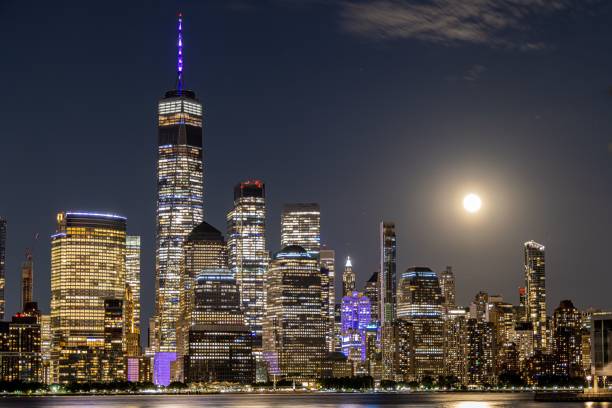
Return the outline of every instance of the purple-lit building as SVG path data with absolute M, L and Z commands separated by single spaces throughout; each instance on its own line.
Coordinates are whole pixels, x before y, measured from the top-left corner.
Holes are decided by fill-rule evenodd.
M 172 352 L 155 352 L 154 362 L 153 383 L 156 385 L 168 386 L 171 381 L 171 368 L 172 364 L 176 359 L 176 353 Z
M 350 360 L 357 361 L 365 361 L 366 357 L 366 330 L 371 321 L 371 304 L 369 298 L 358 292 L 352 292 L 351 296 L 344 296 L 342 300 L 341 309 L 341 329 L 342 351 Z

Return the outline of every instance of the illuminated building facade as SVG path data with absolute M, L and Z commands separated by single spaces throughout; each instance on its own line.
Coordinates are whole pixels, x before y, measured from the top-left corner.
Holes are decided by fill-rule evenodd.
M 271 263 L 266 281 L 267 303 L 264 325 L 264 356 L 268 364 L 270 375 L 299 380 L 314 380 L 320 378 L 322 361 L 326 353 L 325 336 L 325 324 L 321 315 L 321 291 L 318 261 L 303 248 L 298 246 L 289 246 L 276 253 Z
M 582 355 L 581 314 L 574 306 L 571 300 L 562 300 L 554 312 L 553 319 L 553 354 L 555 357 L 555 370 L 556 374 L 572 377 L 578 377 L 584 374 L 582 366 Z
M 123 330 L 124 326 L 123 311 L 123 299 L 105 299 L 104 304 L 104 350 L 102 360 L 102 381 L 110 382 L 112 381 L 125 380 L 124 353 L 124 335 Z
M 415 379 L 415 336 L 413 324 L 404 319 L 397 319 L 392 325 L 396 329 L 393 337 L 395 340 L 395 351 L 397 360 L 396 367 L 396 379 L 403 382 L 409 382 Z
M 465 309 L 451 309 L 446 311 L 444 323 L 444 372 L 446 376 L 455 376 L 462 384 L 466 384 L 467 366 L 467 346 L 466 325 L 469 315 Z
M 123 299 L 125 288 L 126 218 L 116 215 L 76 212 L 62 212 L 57 215 L 57 232 L 51 238 L 51 319 L 53 351 L 53 383 L 102 381 L 101 363 L 100 358 L 104 351 L 105 331 L 105 299 Z
M 590 373 L 594 376 L 593 383 L 597 391 L 598 383 L 598 377 L 603 376 L 612 376 L 612 370 L 612 338 L 612 313 L 598 312 L 593 312 L 591 322 L 591 358 L 592 364 Z
M 444 308 L 448 310 L 456 308 L 455 291 L 455 279 L 453 271 L 451 266 L 447 266 L 445 270 L 440 274 L 440 284 L 443 300 L 443 304 Z
M 268 267 L 269 255 L 266 246 L 266 217 L 265 186 L 263 182 L 258 180 L 243 181 L 234 187 L 234 207 L 227 215 L 229 268 L 236 278 L 239 287 L 241 300 L 241 307 L 244 313 L 246 323 L 253 334 L 253 347 L 257 359 L 261 362 L 262 329 L 264 314 L 264 284 Z
M 327 349 L 330 353 L 334 351 L 334 331 L 335 290 L 335 251 L 327 249 L 320 249 L 320 256 L 321 284 L 323 309 L 322 310 L 323 317 L 326 322 L 326 339 Z
M 415 375 L 418 381 L 425 376 L 436 378 L 444 373 L 444 324 L 442 308 L 442 297 L 438 277 L 431 269 L 424 267 L 411 267 L 401 274 L 398 293 L 397 318 L 406 320 L 413 325 L 414 333 Z
M 379 297 L 380 293 L 379 286 L 379 272 L 374 272 L 365 284 L 364 289 L 364 295 L 370 300 L 371 308 L 371 321 L 378 325 L 380 324 L 380 308 Z
M 5 273 L 6 251 L 7 222 L 6 218 L 0 217 L 0 321 L 4 320 L 5 308 Z
M 354 292 L 349 296 L 344 296 L 342 300 L 341 309 L 341 320 L 342 352 L 347 356 L 350 361 L 357 362 L 362 362 L 366 360 L 366 330 L 371 322 L 371 305 L 369 299 L 359 292 Z
M 396 271 L 397 251 L 395 224 L 390 222 L 380 222 L 380 243 L 381 247 L 380 252 L 380 272 L 378 276 L 380 281 L 379 283 L 380 293 L 379 300 L 380 308 L 379 315 L 382 323 L 389 321 L 394 321 L 396 317 L 397 293 L 397 275 Z
M 34 309 L 24 313 L 19 313 L 12 317 L 11 322 L 4 322 L 0 323 L 0 381 L 6 381 L 33 382 L 43 382 L 43 368 L 41 350 L 41 329 L 38 310 Z M 35 303 L 28 304 L 36 307 Z
M 321 245 L 320 234 L 320 208 L 318 203 L 297 203 L 293 204 L 284 204 L 281 219 L 281 248 L 292 245 L 297 245 L 306 249 L 309 254 L 318 259 Z
M 21 271 L 21 311 L 25 310 L 27 304 L 32 302 L 33 290 L 33 262 L 31 250 L 27 249 L 25 254 L 26 258 L 22 264 Z
M 487 306 L 489 303 L 489 294 L 483 291 L 479 291 L 474 297 L 474 299 L 470 305 L 470 317 L 479 321 L 485 321 L 487 316 Z
M 518 322 L 515 326 L 513 336 L 511 340 L 516 345 L 518 353 L 519 368 L 523 372 L 527 361 L 534 353 L 534 344 L 533 325 L 529 322 Z
M 176 353 L 176 334 L 180 311 L 180 286 L 181 266 L 183 259 L 183 244 L 188 235 L 203 219 L 202 107 L 194 92 L 183 88 L 182 16 L 178 18 L 178 51 L 177 84 L 176 89 L 167 92 L 158 104 L 157 207 L 156 266 L 156 307 L 155 311 L 156 325 L 156 352 Z M 165 354 L 157 360 L 166 362 L 172 360 L 170 354 Z M 164 372 L 170 369 L 159 369 Z
M 547 342 L 546 330 L 547 324 L 545 272 L 545 247 L 534 241 L 529 241 L 524 244 L 524 267 L 525 279 L 526 301 L 525 310 L 527 321 L 532 322 L 534 333 L 534 347 L 535 351 L 547 349 Z
M 41 336 L 41 354 L 43 374 L 42 375 L 42 382 L 46 384 L 51 384 L 51 375 L 52 371 L 51 366 L 52 339 L 51 320 L 51 315 L 47 314 L 41 314 L 39 320 L 40 324 Z
M 191 326 L 197 323 L 193 316 L 195 301 L 194 296 L 196 279 L 201 272 L 205 270 L 226 269 L 228 264 L 226 242 L 221 232 L 206 222 L 202 222 L 191 231 L 184 244 L 184 256 L 183 269 L 181 276 L 180 308 L 181 312 L 177 329 L 177 359 L 175 380 L 183 381 L 183 369 L 184 357 L 187 353 L 189 330 Z
M 205 382 L 224 381 L 248 384 L 254 382 L 255 369 L 252 351 L 252 338 L 250 330 L 244 323 L 244 316 L 240 309 L 240 296 L 235 276 L 227 269 L 204 269 L 196 278 L 194 284 L 194 303 L 192 315 L 192 324 L 189 329 L 187 343 L 187 352 L 184 357 L 185 371 L 185 382 Z
M 351 296 L 354 291 L 355 291 L 356 287 L 356 277 L 353 271 L 352 266 L 352 262 L 350 258 L 351 257 L 347 257 L 342 277 L 342 284 L 343 282 L 342 290 L 343 296 Z
M 140 355 L 140 319 L 141 315 L 140 294 L 141 264 L 141 241 L 140 236 L 127 235 L 126 240 L 126 295 L 124 300 L 126 332 L 126 354 L 129 356 L 136 356 Z
M 466 380 L 467 384 L 477 386 L 492 385 L 496 383 L 495 372 L 495 329 L 493 324 L 489 322 L 485 322 L 474 318 L 469 318 L 466 323 L 467 350 L 467 361 Z

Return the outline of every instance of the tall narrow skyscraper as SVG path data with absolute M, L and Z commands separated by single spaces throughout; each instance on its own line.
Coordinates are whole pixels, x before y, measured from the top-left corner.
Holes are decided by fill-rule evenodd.
M 236 278 L 240 291 L 241 306 L 245 316 L 245 322 L 253 334 L 253 349 L 258 361 L 261 361 L 262 328 L 264 313 L 264 285 L 268 264 L 269 256 L 266 245 L 265 225 L 266 221 L 265 186 L 261 180 L 249 180 L 236 185 L 234 191 L 234 208 L 227 214 L 228 232 L 229 268 Z
M 178 52 L 176 88 L 167 92 L 158 105 L 158 145 L 157 178 L 158 193 L 157 210 L 156 286 L 156 308 L 157 352 L 175 353 L 176 349 L 176 324 L 179 318 L 179 301 L 181 264 L 183 257 L 183 243 L 193 228 L 203 221 L 203 174 L 202 151 L 202 106 L 192 91 L 184 89 L 183 60 L 182 15 L 178 17 Z M 158 361 L 172 361 L 172 356 L 168 355 Z
M 285 204 L 283 208 L 281 219 L 281 248 L 291 245 L 299 245 L 308 251 L 308 253 L 318 259 L 320 250 L 320 208 L 318 203 L 296 203 L 294 204 Z
M 326 338 L 327 348 L 329 352 L 334 352 L 334 329 L 335 293 L 335 250 L 323 249 L 320 252 L 321 287 L 322 285 L 322 314 L 327 322 L 326 331 Z
M 380 252 L 380 271 L 379 275 L 380 285 L 379 283 L 380 291 L 379 300 L 380 310 L 379 315 L 382 323 L 389 321 L 394 321 L 396 317 L 396 304 L 397 288 L 396 265 L 397 258 L 395 224 L 390 222 L 381 222 L 380 227 L 380 243 L 381 247 Z
M 442 293 L 443 301 L 443 305 L 447 311 L 456 308 L 455 293 L 455 280 L 453 272 L 451 266 L 447 266 L 445 270 L 440 274 L 440 286 Z
M 547 322 L 545 275 L 545 247 L 534 241 L 529 241 L 524 244 L 524 264 L 526 299 L 526 312 L 527 320 L 532 323 L 534 334 L 534 351 L 545 351 L 547 347 L 547 338 L 546 334 Z
M 7 223 L 6 219 L 0 216 L 0 321 L 4 320 L 5 308 L 5 263 L 6 245 Z
M 26 310 L 26 305 L 32 301 L 33 293 L 33 262 L 32 251 L 29 249 L 27 249 L 25 255 L 26 260 L 22 263 L 21 274 L 21 311 Z
M 349 255 L 346 260 L 345 266 L 342 277 L 342 281 L 343 285 L 342 288 L 342 293 L 343 297 L 352 295 L 356 288 L 356 277 L 353 271 L 352 266 L 352 262 Z
M 57 232 L 51 238 L 51 295 L 52 355 L 54 371 L 53 381 L 62 383 L 73 382 L 94 382 L 106 379 L 102 366 L 105 349 L 105 302 L 113 300 L 122 301 L 125 289 L 126 218 L 117 215 L 77 212 L 62 212 L 57 215 Z
M 129 308 L 131 312 L 131 316 L 125 316 L 126 330 L 127 352 L 128 356 L 136 356 L 140 354 L 140 313 L 141 307 L 140 303 L 141 263 L 140 255 L 141 251 L 141 243 L 140 236 L 126 236 L 126 294 L 129 294 L 124 303 L 126 312 Z

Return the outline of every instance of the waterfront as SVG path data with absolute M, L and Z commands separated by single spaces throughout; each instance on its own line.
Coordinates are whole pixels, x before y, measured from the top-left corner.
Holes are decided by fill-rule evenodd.
M 503 408 L 526 407 L 551 408 L 574 407 L 609 407 L 610 403 L 545 403 L 533 401 L 533 394 L 527 393 L 506 394 L 482 393 L 454 393 L 416 394 L 396 393 L 374 394 L 349 393 L 345 394 L 335 393 L 318 393 L 316 394 L 222 394 L 193 396 L 185 395 L 143 395 L 121 396 L 65 396 L 43 397 L 6 397 L 0 399 L 0 407 L 37 407 L 60 408 L 88 407 L 107 408 L 175 408 L 198 407 L 244 407 L 253 408 L 286 407 L 370 408 L 383 407 L 396 407 L 427 408 L 433 407 L 452 408 Z

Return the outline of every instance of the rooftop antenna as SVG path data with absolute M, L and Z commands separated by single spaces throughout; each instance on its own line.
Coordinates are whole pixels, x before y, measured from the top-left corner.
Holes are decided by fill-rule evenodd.
M 180 96 L 183 88 L 183 50 L 182 27 L 182 14 L 180 11 L 178 14 L 178 41 L 177 45 L 178 49 L 177 62 L 177 89 Z

